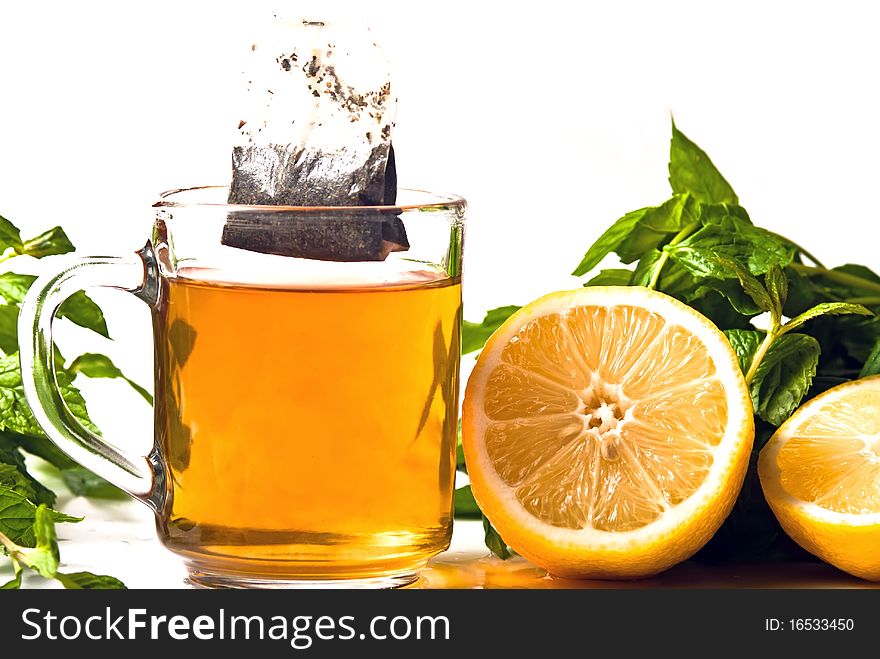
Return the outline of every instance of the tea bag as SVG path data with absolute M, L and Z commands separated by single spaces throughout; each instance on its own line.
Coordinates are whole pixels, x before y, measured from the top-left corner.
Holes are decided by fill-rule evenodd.
M 234 146 L 232 156 L 233 171 L 228 200 L 230 204 L 352 207 L 351 212 L 322 213 L 240 212 L 229 214 L 221 240 L 226 245 L 258 252 L 325 260 L 350 261 L 384 260 L 391 251 L 405 251 L 409 246 L 402 220 L 386 209 L 357 209 L 361 206 L 387 206 L 396 203 L 397 181 L 391 137 L 397 100 L 392 96 L 388 63 L 364 24 L 348 20 L 286 19 L 277 15 L 264 40 L 251 46 L 244 114 L 239 125 L 239 143 Z

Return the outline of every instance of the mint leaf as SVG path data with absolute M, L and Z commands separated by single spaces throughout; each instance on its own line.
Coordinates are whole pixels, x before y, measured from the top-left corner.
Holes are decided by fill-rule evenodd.
M 6 463 L 0 463 L 0 485 L 30 500 L 36 499 L 36 490 L 26 477 L 19 470 L 16 466 Z
M 781 317 L 788 295 L 788 279 L 783 269 L 774 264 L 770 266 L 765 276 L 765 285 L 775 311 L 777 315 Z
M 63 302 L 59 308 L 57 316 L 61 318 L 66 318 L 75 324 L 95 332 L 106 338 L 110 338 L 103 312 L 97 304 L 82 291 L 78 291 Z
M 102 354 L 92 353 L 85 353 L 74 359 L 66 369 L 71 375 L 75 375 L 79 373 L 91 378 L 125 378 L 121 371 L 112 361 L 108 356 Z
M 147 390 L 124 375 L 120 369 L 105 355 L 94 353 L 84 353 L 78 357 L 66 368 L 67 372 L 74 376 L 80 373 L 90 378 L 118 378 L 125 381 L 151 405 L 153 404 L 153 397 Z
M 862 280 L 869 283 L 880 284 L 880 276 L 868 267 L 860 264 L 846 264 L 831 269 L 832 272 L 843 273 Z
M 696 300 L 701 299 L 713 293 L 719 294 L 737 314 L 749 318 L 757 315 L 764 311 L 751 296 L 747 294 L 739 280 L 719 279 L 698 280 L 694 293 L 685 298 L 692 306 Z
M 614 223 L 589 249 L 573 274 L 578 277 L 594 269 L 604 257 L 613 252 L 617 253 L 623 263 L 631 263 L 642 258 L 644 252 L 658 247 L 689 224 L 696 222 L 699 211 L 698 206 L 690 196 L 686 194 L 674 196 L 659 206 L 640 209 L 627 214 Z
M 89 590 L 98 589 L 127 589 L 123 582 L 111 576 L 103 575 L 98 575 L 88 572 L 66 573 L 56 573 L 55 578 L 67 589 L 85 589 Z
M 697 201 L 707 203 L 723 203 L 738 204 L 737 196 L 730 185 L 717 169 L 703 150 L 701 149 L 678 129 L 673 120 L 669 165 L 669 182 L 674 193 L 690 193 Z
M 0 528 L 0 543 L 12 559 L 16 572 L 15 578 L 1 587 L 5 589 L 21 588 L 21 565 L 27 566 L 46 579 L 57 579 L 67 589 L 125 589 L 124 583 L 112 577 L 84 572 L 65 574 L 58 572 L 60 557 L 55 528 L 55 523 L 59 521 L 79 521 L 59 514 L 43 505 L 39 505 L 34 511 L 29 535 L 22 540 L 16 541 Z
M 16 353 L 0 359 L 0 425 L 4 429 L 23 434 L 40 436 L 44 433 L 35 420 L 31 411 L 25 399 L 22 382 L 19 360 Z
M 459 420 L 457 433 L 456 454 L 456 471 L 467 473 L 467 469 L 466 464 L 461 435 L 461 421 Z
M 658 285 L 658 289 L 674 297 L 684 300 L 690 300 L 702 296 L 703 292 L 698 290 L 702 282 L 698 280 L 686 269 L 673 261 L 668 261 L 662 270 Z
M 648 286 L 651 282 L 656 268 L 662 256 L 662 252 L 655 248 L 646 251 L 639 260 L 634 271 L 631 274 L 630 284 L 636 286 Z M 661 273 L 658 283 L 658 290 L 665 290 L 664 286 L 669 276 L 669 264 Z
M 584 284 L 585 287 L 592 286 L 625 286 L 630 284 L 633 272 L 627 269 L 603 269 L 594 277 Z
M 36 510 L 33 528 L 36 541 L 34 548 L 30 549 L 21 548 L 16 558 L 21 562 L 37 572 L 45 578 L 53 578 L 57 571 L 59 560 L 59 553 L 52 511 L 44 505 L 40 505 Z
M 65 254 L 74 251 L 75 248 L 63 230 L 59 225 L 31 239 L 25 241 L 19 246 L 15 247 L 15 251 L 20 254 L 27 255 L 37 258 L 41 258 L 51 255 Z
M 804 275 L 791 266 L 785 269 L 788 282 L 788 295 L 783 310 L 784 316 L 793 317 L 824 300 L 837 299 L 828 297 L 826 292 L 814 282 L 812 278 Z
M 510 549 L 492 525 L 488 518 L 484 516 L 482 518 L 484 530 L 484 541 L 487 547 L 494 555 L 503 560 L 509 559 L 512 555 Z
M 0 586 L 0 590 L 21 589 L 22 583 L 22 573 L 23 571 L 19 563 L 13 558 L 14 575 L 13 579 L 1 585 Z
M 735 329 L 733 330 L 725 330 L 724 333 L 735 353 L 740 367 L 744 374 L 748 371 L 754 356 L 758 348 L 765 337 L 765 333 L 755 330 L 747 330 Z
M 0 253 L 11 247 L 17 251 L 21 246 L 22 243 L 19 229 L 4 217 L 0 214 Z
M 701 213 L 701 207 L 689 193 L 676 194 L 659 206 L 651 208 L 638 223 L 641 230 L 648 230 L 666 236 L 680 232 L 686 226 L 698 221 Z
M 17 353 L 0 359 L 0 428 L 25 435 L 40 437 L 43 433 L 24 397 L 20 365 Z M 72 377 L 60 370 L 56 376 L 63 400 L 74 417 L 93 432 L 98 432 L 97 428 L 91 421 L 88 415 L 85 402 L 80 392 L 71 384 Z
M 748 314 L 744 314 L 740 311 L 723 295 L 713 290 L 706 292 L 700 297 L 689 302 L 691 306 L 708 318 L 719 328 L 724 330 L 743 329 L 752 329 L 753 327 L 750 322 L 750 317 L 756 314 L 758 310 Z M 739 296 L 753 305 L 751 300 L 740 291 Z
M 797 409 L 810 387 L 817 370 L 821 347 L 814 337 L 805 334 L 793 333 L 782 335 L 774 341 L 757 370 L 750 386 L 750 392 L 756 416 L 778 427 Z
M 880 374 L 880 339 L 878 339 L 868 358 L 865 362 L 860 372 L 858 377 L 862 378 Z
M 7 537 L 14 543 L 28 547 L 33 547 L 37 539 L 34 532 L 34 524 L 36 517 L 37 507 L 25 497 L 4 486 L 0 485 L 0 532 Z M 79 522 L 83 518 L 75 518 L 48 508 L 48 512 L 53 522 Z
M 74 378 L 64 371 L 58 371 L 56 374 L 56 380 L 63 399 L 67 408 L 70 412 L 83 426 L 96 434 L 100 435 L 100 432 L 96 425 L 92 422 L 88 414 L 86 403 L 81 393 L 72 383 Z
M 36 504 L 44 503 L 49 506 L 53 506 L 56 499 L 56 494 L 46 487 L 32 476 L 27 470 L 25 460 L 15 445 L 8 442 L 7 437 L 1 437 L 0 442 L 0 469 L 6 474 L 5 478 L 0 475 L 0 484 L 4 484 L 22 494 Z M 15 483 L 19 483 L 22 478 L 27 485 L 15 487 Z M 6 467 L 13 469 L 16 473 L 12 474 Z
M 798 328 L 806 322 L 815 318 L 828 315 L 851 315 L 874 316 L 874 313 L 862 305 L 838 302 L 828 302 L 819 304 L 804 312 L 787 322 L 783 327 L 784 331 L 789 331 Z
M 736 261 L 732 261 L 724 258 L 718 258 L 717 263 L 720 269 L 719 272 L 730 270 L 734 273 L 743 290 L 752 300 L 760 310 L 774 314 L 774 318 L 778 321 L 781 311 L 781 306 L 777 306 L 772 299 L 768 291 L 754 275 Z
M 0 349 L 3 353 L 8 354 L 16 353 L 18 349 L 18 344 L 17 325 L 19 310 L 17 306 L 0 304 Z
M 619 219 L 600 236 L 587 251 L 582 260 L 573 272 L 573 276 L 581 276 L 592 270 L 609 254 L 616 251 L 620 246 L 633 232 L 638 223 L 651 208 L 643 208 L 629 213 Z
M 697 221 L 699 210 L 689 195 L 676 195 L 659 206 L 649 208 L 638 221 L 632 231 L 622 240 L 614 250 L 624 263 L 631 263 L 641 258 L 644 252 L 658 247 L 675 234 L 679 233 L 684 227 Z
M 101 477 L 79 465 L 75 465 L 60 470 L 61 476 L 71 493 L 77 496 L 85 496 L 103 499 L 124 499 L 128 496 L 122 491 Z
M 725 279 L 705 278 L 696 278 L 686 269 L 674 262 L 667 262 L 662 271 L 656 289 L 678 299 L 693 307 L 712 320 L 721 329 L 750 328 L 749 318 L 761 313 L 762 309 L 744 292 L 738 281 Z M 661 253 L 657 249 L 646 253 L 634 272 L 631 285 L 648 285 Z
M 481 349 L 492 334 L 515 312 L 522 307 L 516 306 L 507 306 L 489 310 L 481 323 L 476 323 L 464 320 L 462 324 L 462 355 Z
M 877 341 L 880 336 L 880 318 L 848 315 L 840 317 L 821 317 L 814 320 L 811 324 L 811 333 L 817 333 L 815 325 L 825 323 L 830 332 L 830 339 L 844 348 L 852 358 L 862 364 L 867 360 Z
M 717 203 L 706 203 L 704 202 L 700 204 L 700 220 L 705 224 L 716 222 L 725 217 L 735 217 L 749 224 L 753 224 L 749 215 L 745 208 L 735 203 L 727 203 L 723 202 Z
M 57 317 L 66 318 L 80 326 L 94 331 L 109 338 L 106 322 L 102 311 L 98 305 L 81 290 L 73 295 L 60 306 Z M 7 272 L 0 274 L 0 295 L 11 305 L 20 304 L 35 280 L 36 276 Z M 0 349 L 7 353 L 16 351 L 18 347 L 7 350 L 0 345 Z M 0 322 L 0 339 L 3 334 L 2 320 Z
M 54 578 L 57 571 L 59 560 L 58 546 L 55 532 L 53 512 L 43 504 L 36 509 L 32 526 L 32 533 L 34 540 L 33 547 L 22 546 L 12 540 L 4 533 L 0 532 L 0 543 L 16 563 L 16 569 L 21 565 L 29 567 L 45 578 Z
M 878 296 L 878 285 L 880 285 L 880 276 L 866 266 L 855 264 L 847 264 L 824 271 L 820 270 L 817 279 L 828 293 L 842 299 L 867 296 Z
M 457 519 L 480 519 L 482 514 L 473 496 L 470 485 L 466 485 L 454 491 L 454 517 Z
M 847 380 L 856 377 L 867 361 L 880 336 L 880 322 L 877 318 L 853 315 L 843 316 L 821 316 L 812 320 L 800 330 L 811 335 L 819 341 L 822 351 L 822 360 L 820 367 L 823 375 L 842 377 Z
M 765 421 L 777 426 L 787 419 L 800 404 L 810 387 L 817 368 L 821 348 L 816 339 L 808 335 L 795 333 L 780 336 L 773 342 L 757 369 L 750 385 L 750 394 L 756 415 Z M 724 332 L 736 354 L 741 369 L 744 373 L 748 372 L 757 351 L 766 336 L 764 332 L 752 330 L 730 330 Z
M 19 447 L 23 450 L 48 462 L 59 469 L 69 468 L 77 464 L 59 449 L 43 435 L 39 436 L 30 436 L 9 432 L 0 432 L 0 449 L 12 450 Z
M 793 317 L 822 302 L 839 301 L 848 301 L 858 303 L 864 303 L 868 306 L 880 306 L 880 276 L 865 266 L 849 264 L 830 269 L 811 267 L 798 263 L 793 263 L 788 272 L 791 287 L 790 298 L 786 307 L 786 315 Z
M 5 272 L 0 275 L 0 295 L 10 304 L 20 304 L 23 300 L 30 287 L 37 278 L 32 275 L 28 275 L 11 272 Z
M 719 259 L 737 262 L 754 275 L 764 274 L 774 265 L 784 268 L 793 261 L 795 249 L 771 233 L 750 224 L 741 218 L 726 216 L 715 222 L 709 223 L 679 244 L 665 247 L 672 259 L 679 263 L 697 278 L 716 278 L 725 279 L 736 278 L 736 273 L 719 266 Z

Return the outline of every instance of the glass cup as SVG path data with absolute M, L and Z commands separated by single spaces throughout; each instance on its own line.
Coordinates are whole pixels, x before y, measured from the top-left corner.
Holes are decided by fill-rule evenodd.
M 448 547 L 451 534 L 460 350 L 462 245 L 466 203 L 461 198 L 402 189 L 397 207 L 288 207 L 227 205 L 227 188 L 207 187 L 168 192 L 156 203 L 152 239 L 134 256 L 80 258 L 58 273 L 38 278 L 23 304 L 19 322 L 20 352 L 26 397 L 46 435 L 67 455 L 152 508 L 162 543 L 185 560 L 194 584 L 215 587 L 283 587 L 309 584 L 390 587 L 412 582 L 427 559 Z M 56 309 L 73 293 L 93 286 L 127 290 L 151 306 L 155 349 L 155 423 L 153 449 L 142 457 L 82 426 L 67 409 L 56 385 L 52 330 Z

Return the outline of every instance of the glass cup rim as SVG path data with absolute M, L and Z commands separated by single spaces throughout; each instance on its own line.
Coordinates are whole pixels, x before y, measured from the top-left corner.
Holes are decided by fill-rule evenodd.
M 400 192 L 427 196 L 428 200 L 424 203 L 362 206 L 302 206 L 231 204 L 212 201 L 184 201 L 174 198 L 175 196 L 192 195 L 199 192 L 228 191 L 229 185 L 207 185 L 167 190 L 159 194 L 159 200 L 153 204 L 152 208 L 221 208 L 227 211 L 240 213 L 257 212 L 261 214 L 270 213 L 325 214 L 329 212 L 338 213 L 361 213 L 365 211 L 371 211 L 379 213 L 399 213 L 408 211 L 437 212 L 450 211 L 461 213 L 466 209 L 467 203 L 462 196 L 449 193 L 440 193 L 410 188 L 399 188 Z

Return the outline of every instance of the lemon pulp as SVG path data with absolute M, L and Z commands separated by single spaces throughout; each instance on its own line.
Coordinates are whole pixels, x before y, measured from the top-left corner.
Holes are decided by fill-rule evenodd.
M 628 531 L 646 526 L 697 491 L 713 464 L 713 450 L 724 436 L 727 423 L 727 397 L 705 346 L 691 332 L 646 309 L 633 305 L 599 306 L 590 305 L 537 317 L 524 324 L 501 351 L 500 362 L 489 375 L 484 397 L 486 451 L 497 473 L 526 510 L 549 525 L 573 529 L 591 528 L 606 531 Z

